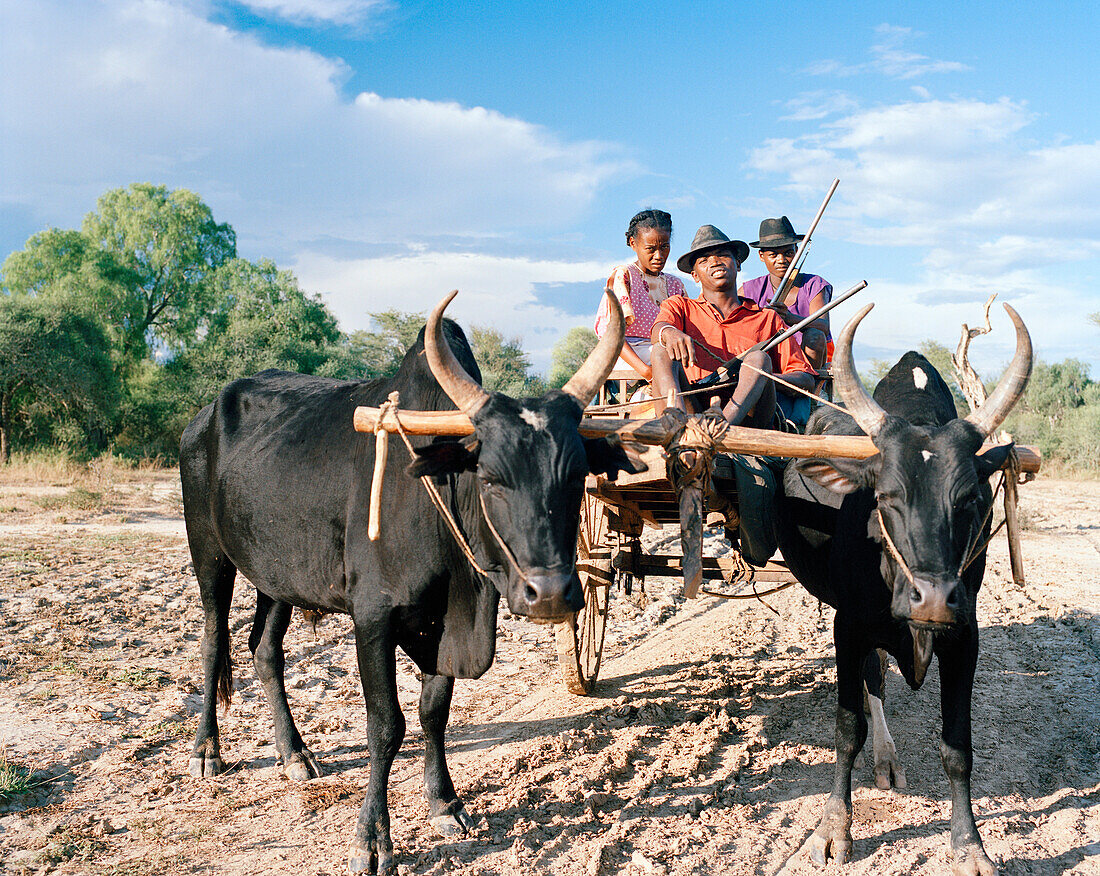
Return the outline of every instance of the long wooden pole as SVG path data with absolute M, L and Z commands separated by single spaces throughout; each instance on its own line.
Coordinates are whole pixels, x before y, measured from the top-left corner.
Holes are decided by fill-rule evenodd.
M 804 251 L 809 245 L 813 234 L 832 196 L 839 184 L 840 179 L 835 177 L 818 211 L 806 232 L 796 251 L 794 256 L 775 292 L 768 302 L 769 306 L 775 304 L 786 291 L 789 283 L 797 273 L 800 259 Z
M 718 445 L 719 452 L 728 452 L 802 458 L 867 458 L 879 452 L 869 437 L 860 436 L 798 435 L 731 425 Z M 354 426 L 357 431 L 371 433 L 381 428 L 388 432 L 398 431 L 398 416 L 402 428 L 409 434 L 460 437 L 472 434 L 474 430 L 471 421 L 460 411 L 388 411 L 379 427 L 378 408 L 357 407 L 354 414 Z M 590 417 L 582 420 L 579 430 L 583 437 L 605 437 L 616 435 L 622 440 L 651 445 L 663 443 L 667 436 L 667 429 L 660 420 L 629 420 Z M 1041 453 L 1035 448 L 1018 445 L 1016 449 L 1023 472 L 1037 472 L 1041 464 Z

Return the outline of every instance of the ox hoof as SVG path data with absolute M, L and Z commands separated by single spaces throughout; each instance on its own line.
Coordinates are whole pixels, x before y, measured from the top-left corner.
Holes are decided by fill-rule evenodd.
M 191 776 L 196 778 L 213 777 L 223 772 L 225 768 L 223 762 L 218 755 L 204 757 L 194 756 L 190 757 L 188 771 Z
M 480 827 L 480 820 L 466 811 L 460 803 L 454 812 L 437 815 L 430 818 L 430 824 L 435 833 L 440 837 L 447 838 L 462 836 L 475 831 Z
M 997 876 L 998 869 L 979 844 L 955 850 L 952 868 L 952 876 Z
M 873 774 L 876 787 L 883 790 L 888 790 L 892 787 L 903 791 L 906 787 L 906 780 L 905 773 L 896 756 L 896 751 L 892 751 L 877 758 L 873 770 Z
M 818 826 L 804 844 L 803 849 L 814 863 L 820 866 L 825 866 L 830 857 L 839 864 L 847 863 L 851 859 L 852 841 L 850 830 L 851 822 L 851 814 L 845 803 L 839 799 L 830 797 L 826 804 L 824 812 Z
M 852 842 L 850 836 L 827 836 L 814 832 L 804 843 L 803 850 L 809 857 L 813 863 L 819 866 L 825 866 L 831 857 L 838 864 L 845 864 L 851 860 Z
M 284 772 L 287 778 L 293 781 L 302 782 L 321 777 L 323 772 L 315 756 L 307 749 L 303 748 L 287 759 L 284 768 Z
M 376 850 L 354 844 L 349 848 L 348 863 L 348 872 L 354 876 L 361 874 L 370 874 L 380 876 L 395 876 L 396 868 L 393 861 L 392 854 L 384 854 L 380 856 Z

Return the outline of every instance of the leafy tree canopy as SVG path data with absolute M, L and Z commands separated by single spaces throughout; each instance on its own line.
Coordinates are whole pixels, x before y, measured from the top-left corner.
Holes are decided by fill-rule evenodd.
M 207 281 L 212 310 L 206 315 L 204 336 L 168 363 L 168 371 L 186 384 L 193 404 L 203 404 L 215 395 L 227 381 L 269 368 L 278 368 L 306 373 L 322 373 L 333 359 L 340 359 L 343 366 L 346 353 L 341 345 L 342 335 L 333 316 L 319 299 L 303 293 L 292 273 L 280 270 L 269 259 L 254 263 L 242 259 L 233 259 L 219 267 Z
M 351 360 L 362 363 L 362 370 L 357 376 L 372 378 L 389 377 L 396 373 L 407 350 L 414 344 L 426 320 L 422 313 L 407 313 L 391 309 L 371 314 L 372 321 L 377 327 L 375 331 L 354 331 L 348 338 L 348 347 Z
M 550 370 L 548 374 L 548 384 L 554 388 L 560 388 L 572 377 L 587 358 L 598 342 L 598 337 L 592 329 L 584 327 L 574 327 L 552 348 Z
M 522 340 L 517 337 L 506 340 L 498 330 L 473 325 L 470 330 L 470 341 L 475 357 L 482 373 L 482 384 L 488 391 L 496 391 L 519 397 L 539 395 L 546 390 L 545 383 L 538 377 L 529 374 L 531 366 L 530 359 L 522 347 Z
M 213 296 L 210 280 L 219 267 L 236 256 L 236 234 L 229 225 L 216 223 L 209 207 L 190 191 L 143 183 L 109 191 L 98 200 L 96 210 L 85 217 L 81 230 L 99 254 L 97 269 L 102 282 L 97 288 L 104 314 L 121 330 L 124 349 L 133 353 L 144 352 L 146 341 L 160 341 L 172 349 L 180 349 L 195 341 L 205 314 L 209 311 Z
M 26 296 L 0 296 L 0 463 L 9 460 L 13 430 L 43 438 L 77 434 L 85 444 L 101 444 L 114 407 L 118 401 L 118 380 L 111 363 L 109 342 L 100 327 L 92 320 L 74 310 L 57 307 L 46 301 Z
M 216 223 L 209 207 L 190 191 L 143 183 L 107 192 L 98 200 L 96 209 L 85 217 L 80 231 L 51 229 L 32 236 L 23 250 L 10 255 L 3 265 L 4 286 L 10 293 L 47 297 L 97 317 L 111 334 L 122 358 L 132 361 L 146 357 L 155 349 L 178 351 L 196 341 L 213 300 L 209 281 L 219 266 L 236 256 L 235 232 L 229 225 Z

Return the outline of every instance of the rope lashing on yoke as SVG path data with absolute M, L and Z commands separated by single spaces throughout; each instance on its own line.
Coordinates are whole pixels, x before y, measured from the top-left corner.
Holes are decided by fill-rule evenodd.
M 487 573 L 478 563 L 469 544 L 430 476 L 419 477 L 433 503 L 446 522 L 456 542 L 472 567 L 480 574 L 487 577 Z M 383 463 L 379 469 L 377 456 L 371 493 L 372 497 L 368 527 L 368 533 L 373 540 L 377 540 L 379 527 L 381 487 L 385 463 L 385 450 L 382 454 Z M 501 536 L 490 518 L 482 495 L 479 490 L 478 495 L 480 507 L 487 526 L 520 579 L 526 583 L 530 580 Z M 379 425 L 386 413 L 391 413 L 412 460 L 416 458 L 415 450 L 397 414 L 400 393 L 394 391 L 380 408 Z M 380 428 L 378 435 L 387 435 L 386 430 Z M 378 503 L 374 499 L 377 491 Z M 383 447 L 385 442 L 379 442 Z
M 729 424 L 717 410 L 711 409 L 700 415 L 690 417 L 678 409 L 668 408 L 662 418 L 669 432 L 661 444 L 668 455 L 670 479 L 677 492 L 687 485 L 697 485 L 704 489 L 710 477 L 711 463 L 718 450 L 718 444 L 729 430 Z
M 379 427 L 376 438 L 376 453 L 375 468 L 371 488 L 371 502 L 369 514 L 368 533 L 371 540 L 377 540 L 380 533 L 380 526 L 382 483 L 387 455 L 385 437 L 389 432 L 380 426 L 386 413 L 392 413 L 398 432 L 405 444 L 411 459 L 416 460 L 415 450 L 397 414 L 400 394 L 394 390 L 380 408 L 378 423 Z M 425 487 L 431 500 L 446 522 L 456 542 L 471 565 L 479 574 L 487 577 L 487 573 L 478 563 L 465 537 L 430 476 L 418 478 Z M 493 534 L 500 542 L 500 537 L 486 515 L 486 519 Z M 514 558 L 505 546 L 506 554 L 514 564 Z M 485 509 L 482 501 L 483 514 Z

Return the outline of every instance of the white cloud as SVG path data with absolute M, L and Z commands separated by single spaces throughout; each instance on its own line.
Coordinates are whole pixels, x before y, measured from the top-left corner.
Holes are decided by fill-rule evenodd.
M 811 75 L 847 77 L 868 73 L 878 73 L 890 78 L 905 80 L 924 75 L 968 71 L 970 67 L 959 62 L 932 59 L 924 55 L 906 50 L 903 46 L 909 39 L 924 36 L 908 28 L 884 24 L 875 27 L 877 39 L 869 48 L 870 61 L 848 64 L 834 59 L 826 59 L 810 63 L 804 70 Z
M 867 367 L 872 357 L 896 361 L 905 350 L 917 349 L 924 340 L 935 340 L 953 351 L 958 344 L 962 324 L 982 325 L 984 301 L 993 290 L 999 293 L 991 311 L 992 332 L 973 341 L 969 351 L 969 359 L 983 377 L 996 377 L 1013 356 L 1016 336 L 1001 302 L 1011 303 L 1026 324 L 1038 356 L 1050 362 L 1073 357 L 1088 361 L 1096 359 L 1095 330 L 1067 326 L 1067 313 L 1084 314 L 1096 309 L 1097 301 L 1071 286 L 1046 282 L 1023 288 L 984 289 L 976 296 L 969 280 L 946 277 L 935 283 L 917 281 L 912 283 L 872 279 L 867 292 L 838 307 L 832 314 L 833 335 L 867 302 L 874 299 L 876 307 L 861 324 L 855 340 L 855 353 L 860 367 Z
M 467 328 L 472 324 L 495 327 L 507 337 L 521 336 L 537 371 L 547 370 L 552 346 L 575 325 L 591 325 L 592 317 L 582 318 L 565 313 L 549 301 L 536 298 L 536 284 L 592 282 L 592 311 L 593 318 L 611 265 L 603 262 L 567 262 L 466 253 L 423 251 L 412 255 L 357 259 L 340 259 L 314 253 L 304 253 L 292 267 L 305 290 L 321 293 L 345 331 L 369 328 L 371 313 L 393 308 L 409 312 L 428 311 L 453 288 L 461 291 L 447 313 Z
M 201 17 L 191 8 L 157 0 L 111 0 L 93 5 L 55 1 L 0 6 L 0 29 L 21 36 L 6 43 L 0 73 L 0 139 L 4 143 L 0 200 L 28 208 L 44 222 L 74 225 L 105 189 L 146 180 L 199 191 L 219 220 L 232 222 L 251 253 L 283 257 L 295 241 L 325 238 L 378 243 L 427 239 L 437 235 L 485 235 L 507 230 L 565 227 L 586 211 L 605 182 L 636 170 L 614 147 L 594 142 L 569 142 L 536 125 L 482 108 L 364 94 L 349 102 L 339 90 L 347 72 L 339 62 L 305 50 L 272 47 Z
M 1036 148 L 1023 134 L 1033 118 L 1024 105 L 1005 99 L 993 102 L 964 100 L 907 102 L 857 112 L 798 138 L 772 140 L 751 154 L 748 165 L 760 171 L 784 175 L 788 189 L 807 195 L 821 190 L 834 174 L 844 180 L 836 204 L 829 209 L 836 228 L 848 240 L 939 247 L 958 252 L 959 246 L 985 246 L 999 240 L 1000 261 L 1006 268 L 1013 262 L 1003 254 L 1019 251 L 1025 260 L 1063 260 L 1066 246 L 1080 246 L 1080 258 L 1092 254 L 1088 241 L 1100 238 L 1091 230 L 1100 224 L 1100 143 L 1062 144 Z M 1026 252 L 1019 249 L 1021 240 L 1032 241 Z
M 783 121 L 815 121 L 844 112 L 850 112 L 858 108 L 858 103 L 849 95 L 843 92 L 811 91 L 787 101 L 784 106 L 789 110 L 789 114 L 779 117 Z
M 781 178 L 779 187 L 815 203 L 834 175 L 843 180 L 827 216 L 827 237 L 883 247 L 899 256 L 890 277 L 872 282 L 867 294 L 880 304 L 861 335 L 860 343 L 901 352 L 930 337 L 954 348 L 962 322 L 978 323 L 983 302 L 992 291 L 1016 307 L 1031 330 L 1040 356 L 1055 361 L 1072 356 L 1097 362 L 1096 330 L 1083 324 L 1084 314 L 1100 310 L 1100 295 L 1093 280 L 1100 252 L 1100 143 L 1035 144 L 1034 116 L 1025 105 L 1006 99 L 989 102 L 959 99 L 907 102 L 861 110 L 795 138 L 773 140 L 750 155 L 749 167 Z M 1002 314 L 997 336 L 977 342 L 971 356 L 981 371 L 992 374 L 1011 357 L 1013 338 L 1010 325 Z M 856 309 L 845 304 L 832 321 L 838 327 Z M 910 266 L 905 247 L 920 259 Z
M 343 25 L 360 24 L 388 7 L 388 0 L 237 0 L 243 5 L 262 15 L 269 14 L 296 22 L 322 22 Z
M 874 59 L 871 63 L 873 67 L 887 76 L 900 79 L 910 79 L 921 75 L 935 73 L 964 72 L 969 69 L 966 65 L 958 62 L 930 59 L 926 56 L 905 50 L 902 46 L 907 39 L 922 35 L 913 32 L 910 28 L 893 26 L 884 23 L 875 28 L 880 40 L 871 47 L 871 53 Z

